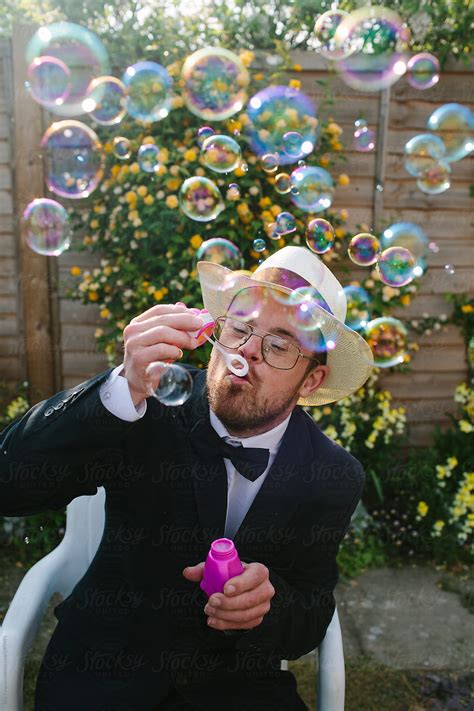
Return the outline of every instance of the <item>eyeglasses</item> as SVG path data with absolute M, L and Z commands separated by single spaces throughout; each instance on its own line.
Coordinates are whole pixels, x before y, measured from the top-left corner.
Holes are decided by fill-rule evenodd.
M 263 336 L 257 333 L 253 327 L 246 323 L 229 317 L 218 317 L 215 322 L 214 337 L 221 345 L 227 348 L 236 350 L 246 343 L 252 335 L 256 335 L 262 339 L 262 358 L 271 366 L 278 369 L 292 369 L 296 364 L 300 357 L 320 363 L 318 359 L 308 356 L 301 352 L 297 346 L 287 340 L 270 333 L 265 333 Z

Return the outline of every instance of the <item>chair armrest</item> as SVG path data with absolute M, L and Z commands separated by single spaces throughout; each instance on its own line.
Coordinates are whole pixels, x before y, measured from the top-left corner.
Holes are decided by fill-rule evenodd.
M 66 553 L 61 543 L 56 549 L 35 564 L 27 573 L 20 584 L 10 605 L 0 629 L 0 708 L 10 711 L 23 711 L 23 677 L 25 657 L 36 635 L 46 608 L 53 594 L 62 589 Z
M 345 670 L 342 637 L 338 614 L 337 604 L 334 613 L 323 640 L 318 648 L 318 660 L 317 711 L 344 711 L 345 689 Z

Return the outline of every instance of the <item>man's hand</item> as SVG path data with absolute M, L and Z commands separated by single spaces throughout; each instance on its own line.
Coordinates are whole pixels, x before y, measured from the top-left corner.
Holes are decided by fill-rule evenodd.
M 242 561 L 245 572 L 226 581 L 224 593 L 212 593 L 203 611 L 208 615 L 208 625 L 217 630 L 240 629 L 251 629 L 259 625 L 263 620 L 264 615 L 268 613 L 271 606 L 270 601 L 275 594 L 275 590 L 269 579 L 269 570 L 265 565 L 256 562 L 246 563 Z M 204 561 L 195 566 L 191 566 L 184 569 L 183 574 L 186 579 L 196 582 L 200 582 L 203 576 L 204 568 Z

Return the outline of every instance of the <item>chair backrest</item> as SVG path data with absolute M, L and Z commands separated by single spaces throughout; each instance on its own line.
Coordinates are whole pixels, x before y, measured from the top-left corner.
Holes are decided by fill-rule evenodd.
M 66 549 L 68 564 L 67 574 L 63 578 L 62 588 L 59 592 L 64 596 L 68 596 L 76 584 L 84 575 L 89 567 L 97 551 L 104 531 L 105 515 L 105 503 L 106 493 L 104 488 L 100 487 L 97 494 L 92 496 L 81 496 L 76 498 L 67 506 L 66 525 L 66 530 L 61 546 Z

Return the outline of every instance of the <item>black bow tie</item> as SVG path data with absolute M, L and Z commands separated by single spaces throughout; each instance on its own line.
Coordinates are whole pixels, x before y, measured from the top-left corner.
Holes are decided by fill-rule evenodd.
M 229 459 L 240 474 L 251 481 L 255 481 L 267 469 L 269 458 L 269 450 L 261 448 L 246 448 L 242 446 L 233 446 L 225 442 L 217 433 L 208 422 L 200 422 L 190 433 L 191 444 L 197 453 L 204 457 L 212 457 L 219 456 Z

